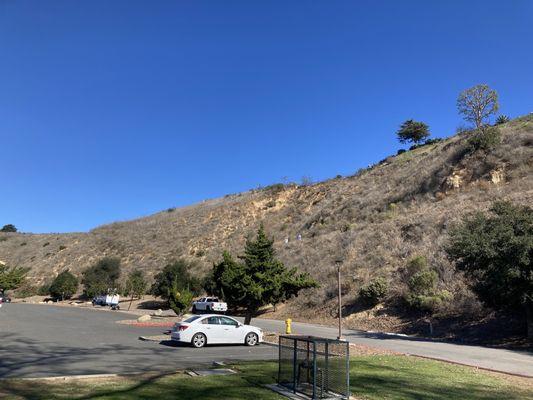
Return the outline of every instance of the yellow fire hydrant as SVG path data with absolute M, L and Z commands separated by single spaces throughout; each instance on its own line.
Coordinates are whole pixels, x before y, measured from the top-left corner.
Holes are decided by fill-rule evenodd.
M 286 324 L 286 328 L 285 333 L 287 334 L 291 334 L 291 325 L 292 321 L 289 317 L 288 320 L 287 318 L 285 322 Z

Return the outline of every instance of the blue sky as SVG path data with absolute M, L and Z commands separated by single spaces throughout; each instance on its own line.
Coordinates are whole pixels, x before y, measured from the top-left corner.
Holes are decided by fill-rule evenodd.
M 512 1 L 190 1 L 80 0 L 76 1 L 0 0 L 0 148 L 3 160 L 0 169 L 0 225 L 12 223 L 24 231 L 39 232 L 84 231 L 101 224 L 145 215 L 174 206 L 179 206 L 284 180 L 299 181 L 305 175 L 316 181 L 340 174 L 347 175 L 400 149 L 394 133 L 406 118 L 425 120 L 434 136 L 450 136 L 461 123 L 454 104 L 461 89 L 485 82 L 500 92 L 501 112 L 515 117 L 533 111 L 533 1 Z

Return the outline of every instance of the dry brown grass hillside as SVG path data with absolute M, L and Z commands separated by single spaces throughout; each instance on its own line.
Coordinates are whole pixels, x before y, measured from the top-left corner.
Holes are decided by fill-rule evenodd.
M 34 285 L 42 284 L 66 268 L 78 274 L 102 256 L 119 256 L 125 272 L 136 267 L 143 268 L 151 276 L 172 259 L 184 257 L 198 262 L 200 275 L 205 273 L 225 248 L 235 253 L 242 248 L 246 236 L 254 232 L 261 222 L 274 238 L 279 257 L 287 264 L 309 272 L 321 283 L 321 287 L 298 298 L 276 312 L 279 316 L 290 315 L 303 319 L 326 319 L 334 317 L 335 259 L 342 259 L 344 275 L 343 289 L 347 302 L 348 324 L 359 327 L 404 330 L 413 326 L 413 319 L 399 312 L 394 301 L 370 311 L 360 311 L 356 304 L 357 289 L 374 277 L 385 276 L 391 283 L 390 299 L 396 299 L 403 289 L 399 273 L 409 258 L 415 255 L 425 255 L 439 274 L 439 285 L 454 293 L 454 300 L 445 313 L 447 317 L 481 315 L 477 302 L 443 254 L 442 245 L 447 241 L 447 228 L 464 214 L 474 210 L 487 209 L 494 200 L 506 199 L 523 204 L 533 204 L 533 118 L 531 114 L 500 126 L 503 137 L 502 143 L 490 153 L 470 153 L 465 150 L 468 133 L 457 135 L 441 142 L 393 156 L 370 168 L 358 171 L 355 175 L 306 186 L 278 185 L 208 201 L 187 207 L 167 210 L 145 218 L 102 226 L 87 233 L 57 234 L 0 234 L 0 260 L 8 264 L 31 268 L 30 276 Z M 302 241 L 295 240 L 299 233 Z

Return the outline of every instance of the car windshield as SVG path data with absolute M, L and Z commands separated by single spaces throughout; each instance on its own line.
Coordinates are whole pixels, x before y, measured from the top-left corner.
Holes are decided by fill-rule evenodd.
M 190 323 L 196 320 L 202 316 L 194 315 L 196 316 L 192 316 L 182 322 Z

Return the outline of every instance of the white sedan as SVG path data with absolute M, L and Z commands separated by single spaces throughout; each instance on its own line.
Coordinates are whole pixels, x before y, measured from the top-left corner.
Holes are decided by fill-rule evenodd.
M 191 343 L 195 348 L 200 348 L 208 344 L 245 344 L 249 346 L 253 346 L 259 344 L 263 339 L 263 334 L 261 329 L 253 326 L 243 324 L 231 317 L 218 315 L 195 315 L 175 325 L 172 330 L 171 335 L 171 340 L 186 343 Z

